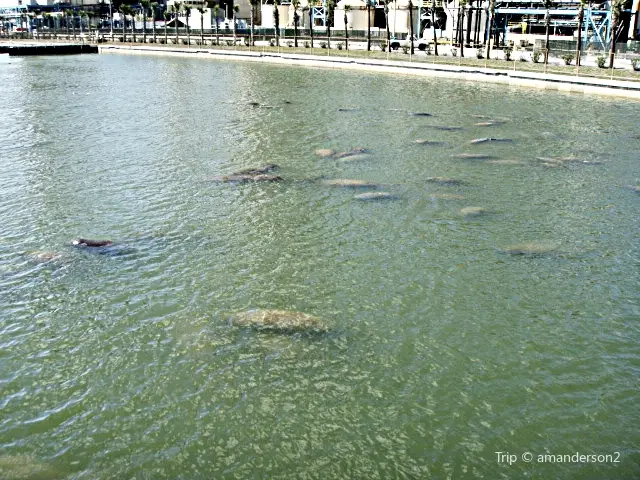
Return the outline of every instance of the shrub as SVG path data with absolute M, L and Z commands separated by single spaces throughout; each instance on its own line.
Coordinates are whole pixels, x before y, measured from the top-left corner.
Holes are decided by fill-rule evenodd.
M 382 52 L 386 51 L 387 45 L 387 44 L 386 40 L 381 40 L 379 45 Z
M 304 48 L 310 48 L 310 43 L 309 41 L 305 41 L 304 44 Z
M 182 46 L 183 45 L 187 45 L 188 43 L 186 39 L 181 39 Z
M 275 39 L 271 39 L 269 43 L 271 47 L 275 47 L 276 45 L 276 41 Z
M 338 43 L 337 45 L 337 49 L 340 50 L 342 50 L 344 47 L 344 43 Z
M 291 41 L 287 41 L 286 43 L 287 47 L 292 48 L 294 44 L 295 43 Z
M 533 63 L 539 63 L 540 58 L 541 54 L 541 52 L 539 51 L 534 51 L 532 55 L 532 59 Z
M 607 58 L 603 55 L 601 55 L 596 58 L 597 66 L 600 68 L 606 68 L 605 66 L 606 60 Z
M 511 46 L 507 46 L 503 48 L 504 56 L 505 61 L 511 61 L 511 56 L 513 51 L 513 47 Z
M 228 46 L 232 46 L 234 45 L 234 41 L 232 40 L 226 40 L 226 45 Z
M 457 55 L 457 49 L 456 47 L 452 47 L 451 50 L 451 55 L 454 57 L 458 56 Z
M 327 43 L 325 42 L 321 42 L 320 46 L 322 47 L 320 48 L 326 49 L 327 47 Z
M 520 61 L 522 62 L 526 62 L 528 61 L 526 57 L 527 56 L 521 55 L 519 58 Z
M 483 59 L 484 57 L 484 52 L 482 47 L 478 47 L 476 51 L 476 57 L 479 59 Z
M 635 71 L 640 71 L 640 59 L 636 58 L 632 59 L 631 60 L 632 69 Z
M 409 50 L 409 47 L 407 46 L 402 46 L 402 50 L 404 54 L 407 54 Z
M 159 39 L 159 43 L 161 44 L 165 44 L 165 40 L 163 39 Z
M 562 55 L 562 59 L 564 60 L 565 64 L 566 65 L 570 65 L 574 58 L 574 55 L 572 54 L 567 53 L 567 54 Z
M 432 51 L 431 44 L 426 44 L 425 49 L 426 56 L 427 55 L 431 55 Z

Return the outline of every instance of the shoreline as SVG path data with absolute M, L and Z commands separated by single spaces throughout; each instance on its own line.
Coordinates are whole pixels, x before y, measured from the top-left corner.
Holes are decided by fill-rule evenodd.
M 219 50 L 208 48 L 187 48 L 126 45 L 99 45 L 99 52 L 136 55 L 177 56 L 182 57 L 235 60 L 303 66 L 308 67 L 341 69 L 447 78 L 471 81 L 502 84 L 512 86 L 576 93 L 586 95 L 600 95 L 636 99 L 640 99 L 640 82 L 602 79 L 544 73 L 505 70 L 479 67 L 461 66 L 446 64 L 433 64 L 348 57 L 337 57 L 269 52 L 226 50 Z

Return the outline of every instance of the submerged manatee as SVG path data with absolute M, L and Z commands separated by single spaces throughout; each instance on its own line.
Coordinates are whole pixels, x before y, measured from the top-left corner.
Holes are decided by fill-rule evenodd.
M 446 142 L 436 141 L 431 141 L 423 139 L 418 139 L 414 141 L 414 142 L 421 145 L 430 146 L 435 146 L 444 145 L 445 143 Z
M 461 180 L 447 177 L 427 177 L 426 182 L 439 184 L 440 185 L 458 186 L 463 185 L 467 183 Z
M 360 194 L 354 196 L 354 199 L 362 201 L 387 200 L 392 200 L 397 199 L 397 196 L 392 194 L 388 192 L 384 192 L 380 191 L 381 192 L 368 192 Z
M 487 127 L 499 125 L 500 125 L 506 122 L 502 121 L 499 121 L 493 120 L 495 121 L 491 121 L 479 122 L 473 124 L 476 126 L 480 126 Z
M 323 185 L 330 186 L 350 188 L 377 188 L 377 184 L 368 182 L 362 180 L 348 179 L 329 179 L 327 180 L 323 180 L 322 183 Z
M 432 114 L 424 112 L 411 112 L 408 114 L 412 116 L 427 117 L 431 117 L 432 115 Z
M 511 255 L 536 256 L 540 256 L 546 254 L 548 254 L 556 250 L 556 246 L 551 244 L 545 244 L 533 242 L 526 243 L 516 244 L 508 246 L 500 252 Z
M 243 169 L 231 175 L 256 175 L 265 174 L 279 169 L 279 166 L 275 164 L 267 164 L 261 167 L 249 168 Z
M 212 177 L 210 180 L 213 181 L 227 183 L 235 183 L 258 182 L 274 182 L 283 181 L 282 177 L 276 175 L 262 174 L 253 175 L 251 174 L 236 174 L 234 175 L 228 175 Z
M 461 154 L 456 154 L 452 155 L 452 157 L 461 159 L 476 160 L 484 160 L 492 158 L 490 155 L 483 154 L 467 153 L 459 153 Z
M 461 195 L 446 193 L 429 193 L 429 197 L 434 199 L 449 200 L 461 200 L 465 199 L 465 197 Z
M 40 462 L 30 455 L 18 454 L 20 455 L 4 455 L 0 456 L 0 480 L 52 480 L 64 478 L 51 467 Z
M 471 144 L 479 144 L 493 142 L 511 142 L 514 140 L 507 138 L 498 138 L 488 137 L 484 137 L 482 138 L 478 138 L 474 139 L 469 142 Z
M 503 165 L 523 165 L 523 162 L 519 160 L 515 159 L 498 159 L 496 160 L 491 160 L 487 161 L 488 164 Z
M 33 251 L 24 253 L 24 256 L 28 258 L 32 262 L 37 263 L 41 263 L 56 262 L 64 260 L 67 256 L 66 254 L 58 252 L 44 251 Z
M 327 332 L 329 329 L 327 324 L 320 318 L 302 312 L 281 310 L 250 310 L 250 311 L 239 313 L 232 316 L 229 323 L 234 326 L 251 327 L 263 330 L 277 331 L 286 333 L 305 332 L 311 333 L 318 332 Z
M 465 217 L 467 218 L 472 217 L 477 217 L 489 213 L 489 211 L 482 207 L 470 206 L 469 207 L 465 207 L 460 210 L 460 214 Z
M 546 166 L 564 166 L 567 164 L 594 165 L 600 165 L 602 162 L 597 161 L 585 160 L 575 156 L 571 155 L 570 156 L 558 157 L 536 157 L 537 161 L 541 162 L 541 165 Z
M 428 125 L 425 127 L 437 130 L 446 131 L 457 131 L 462 129 L 462 127 L 460 126 L 455 126 L 435 125 Z
M 350 157 L 353 157 L 361 155 L 365 155 L 370 153 L 369 149 L 362 147 L 357 147 L 350 150 L 334 154 L 333 157 L 336 160 L 345 160 Z
M 336 151 L 333 149 L 317 149 L 314 151 L 315 155 L 319 156 L 323 158 L 328 157 L 330 157 L 336 154 Z
M 627 188 L 635 192 L 636 193 L 640 193 L 640 186 L 638 185 L 628 185 Z

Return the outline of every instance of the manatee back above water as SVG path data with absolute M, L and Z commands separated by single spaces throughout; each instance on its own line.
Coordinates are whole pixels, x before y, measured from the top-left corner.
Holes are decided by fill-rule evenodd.
M 305 332 L 310 333 L 327 332 L 329 329 L 327 324 L 320 318 L 302 312 L 282 310 L 260 310 L 252 310 L 235 314 L 231 317 L 229 323 L 234 326 L 247 327 L 251 327 L 259 329 L 286 333 Z

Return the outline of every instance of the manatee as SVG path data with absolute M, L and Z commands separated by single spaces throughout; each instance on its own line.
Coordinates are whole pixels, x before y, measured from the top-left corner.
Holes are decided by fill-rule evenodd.
M 497 121 L 493 120 L 495 121 L 491 121 L 479 122 L 473 124 L 476 126 L 481 126 L 486 127 L 500 125 L 506 122 L 502 121 Z
M 82 238 L 78 238 L 71 243 L 75 246 L 84 247 L 105 247 L 113 245 L 113 242 L 110 240 L 94 240 Z
M 354 199 L 363 201 L 378 200 L 388 200 L 397 199 L 396 196 L 388 192 L 378 191 L 380 192 L 368 192 L 360 194 L 354 196 Z
M 361 154 L 356 154 L 338 158 L 338 162 L 342 163 L 346 163 L 355 162 L 363 160 L 370 158 L 370 155 L 367 153 L 363 153 Z
M 372 183 L 361 180 L 345 179 L 331 179 L 327 180 L 323 180 L 321 184 L 328 186 L 342 187 L 351 188 L 375 188 L 378 186 L 374 183 Z
M 431 117 L 432 115 L 432 114 L 424 112 L 412 112 L 408 114 L 412 116 L 427 117 Z
M 434 192 L 436 193 L 429 193 L 430 198 L 445 200 L 463 200 L 465 197 L 461 195 L 454 194 L 448 193 L 440 193 Z
M 39 263 L 56 262 L 64 259 L 66 256 L 64 253 L 47 251 L 32 251 L 24 254 L 31 262 Z
M 627 188 L 635 192 L 636 193 L 640 193 L 640 186 L 636 185 L 628 185 Z
M 283 181 L 282 177 L 274 175 L 262 174 L 253 175 L 249 174 L 237 174 L 233 175 L 217 176 L 210 179 L 214 181 L 226 183 L 235 183 L 258 182 L 274 182 Z
M 357 147 L 347 151 L 342 152 L 333 154 L 333 158 L 337 160 L 344 159 L 356 156 L 370 153 L 370 152 L 367 148 L 363 147 Z
M 436 141 L 431 141 L 422 139 L 419 139 L 415 140 L 415 143 L 422 145 L 431 146 L 435 146 L 444 145 L 445 143 L 446 142 Z
M 506 138 L 505 138 L 504 138 L 482 137 L 484 138 L 478 138 L 474 139 L 469 142 L 471 144 L 478 144 L 492 142 L 512 142 L 512 139 Z
M 256 107 L 260 106 L 260 103 L 259 102 L 251 101 L 253 102 L 248 102 L 248 105 L 251 106 Z
M 459 153 L 461 154 L 456 154 L 452 155 L 452 157 L 461 159 L 476 160 L 483 160 L 493 158 L 489 155 L 484 154 L 466 153 Z
M 550 166 L 547 164 L 556 164 L 560 165 L 571 164 L 594 165 L 599 165 L 603 162 L 596 161 L 584 160 L 572 155 L 568 156 L 560 157 L 536 157 L 536 160 L 540 162 L 546 166 Z
M 439 184 L 442 185 L 458 186 L 467 184 L 464 181 L 457 179 L 445 177 L 427 177 L 426 182 Z
M 499 159 L 495 160 L 490 160 L 485 163 L 491 164 L 502 165 L 522 165 L 523 163 L 522 161 L 515 159 Z
M 51 480 L 63 478 L 58 471 L 57 473 L 53 468 L 42 463 L 30 455 L 19 454 L 17 455 L 4 455 L 0 456 L 0 480 Z
M 489 213 L 487 212 L 489 211 L 482 207 L 470 206 L 469 207 L 465 207 L 460 210 L 460 214 L 465 217 L 477 217 Z
M 261 167 L 243 169 L 231 175 L 254 175 L 265 174 L 279 169 L 279 166 L 275 164 L 267 164 Z
M 462 127 L 460 126 L 452 126 L 432 125 L 428 125 L 425 127 L 429 128 L 444 131 L 457 131 L 462 129 Z
M 513 255 L 538 256 L 550 253 L 554 251 L 556 247 L 550 244 L 544 244 L 532 242 L 517 244 L 508 246 L 501 251 L 506 254 Z
M 359 109 L 357 108 L 338 108 L 337 111 L 340 112 L 351 112 L 356 111 Z
M 313 152 L 318 156 L 325 158 L 323 157 L 330 157 L 336 154 L 336 151 L 332 149 L 317 149 Z
M 258 309 L 239 313 L 232 316 L 229 323 L 234 326 L 247 327 L 253 327 L 262 330 L 276 331 L 285 333 L 306 332 L 310 333 L 319 332 L 327 332 L 329 329 L 327 324 L 320 318 L 302 312 L 281 310 L 262 310 Z

